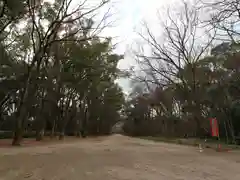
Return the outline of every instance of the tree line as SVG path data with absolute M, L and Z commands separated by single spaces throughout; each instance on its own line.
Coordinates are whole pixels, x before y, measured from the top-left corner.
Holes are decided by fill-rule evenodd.
M 124 127 L 125 132 L 130 135 L 143 136 L 149 135 L 174 136 L 187 136 L 198 137 L 210 134 L 210 125 L 209 118 L 217 118 L 219 124 L 220 136 L 229 143 L 235 143 L 240 133 L 240 48 L 239 39 L 240 41 L 240 2 L 235 0 L 225 1 L 221 0 L 210 1 L 198 1 L 194 3 L 186 2 L 182 2 L 177 11 L 169 9 L 167 10 L 163 19 L 159 18 L 159 28 L 161 31 L 154 32 L 145 22 L 145 31 L 139 34 L 144 46 L 137 49 L 134 53 L 138 67 L 131 70 L 132 87 L 132 91 L 128 99 L 125 111 L 127 116 Z
M 38 140 L 42 140 L 45 134 L 53 137 L 58 136 L 62 140 L 65 134 L 79 136 L 109 134 L 113 125 L 120 119 L 120 113 L 123 108 L 124 102 L 124 96 L 122 90 L 115 81 L 121 73 L 117 66 L 118 62 L 124 56 L 113 53 L 114 47 L 110 37 L 101 37 L 100 34 L 103 29 L 107 27 L 106 21 L 107 13 L 100 17 L 101 21 L 94 21 L 95 16 L 100 16 L 99 11 L 110 2 L 107 0 L 103 0 L 93 6 L 88 4 L 88 1 L 58 0 L 49 1 L 45 0 L 0 0 L 0 101 L 0 131 L 11 131 L 12 145 L 20 145 L 23 138 L 29 133 Z
M 132 91 L 126 101 L 122 90 L 115 80 L 125 74 L 116 67 L 119 61 L 124 57 L 113 52 L 114 48 L 111 37 L 102 37 L 101 33 L 108 25 L 106 21 L 108 11 L 102 17 L 98 13 L 110 2 L 106 0 L 99 1 L 99 4 L 89 5 L 87 0 L 76 2 L 72 0 L 0 0 L 0 130 L 5 133 L 0 133 L 0 137 L 4 136 L 6 131 L 11 131 L 12 145 L 20 145 L 24 137 L 34 137 L 39 141 L 45 136 L 64 138 L 64 135 L 72 135 L 85 137 L 89 135 L 102 135 L 111 133 L 111 129 L 118 121 L 123 121 L 123 129 L 126 134 L 137 136 L 190 136 L 199 137 L 210 133 L 209 118 L 217 118 L 220 130 L 220 136 L 230 143 L 235 143 L 240 131 L 240 78 L 240 48 L 239 44 L 240 2 L 233 0 L 196 1 L 195 3 L 184 1 L 178 5 L 178 10 L 169 9 L 165 11 L 164 18 L 159 18 L 159 31 L 155 32 L 144 22 L 144 32 L 138 34 L 142 41 L 134 52 L 136 63 L 136 67 L 127 73 L 132 82 Z M 96 15 L 100 21 L 95 21 Z

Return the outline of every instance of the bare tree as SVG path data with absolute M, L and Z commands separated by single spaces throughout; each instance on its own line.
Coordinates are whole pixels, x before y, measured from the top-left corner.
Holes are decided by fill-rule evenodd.
M 240 21 L 240 2 L 237 0 L 230 0 L 226 1 L 222 0 L 216 0 L 214 1 L 203 1 L 203 7 L 201 7 L 209 12 L 210 12 L 210 20 L 207 20 L 207 25 L 210 25 L 217 30 L 217 39 L 223 41 L 232 42 L 236 43 L 239 39 L 240 35 L 240 27 L 239 29 Z
M 212 30 L 208 27 L 203 28 L 200 20 L 201 11 L 200 9 L 186 2 L 182 2 L 182 7 L 180 12 L 175 12 L 168 9 L 167 14 L 167 19 L 161 23 L 163 30 L 162 38 L 160 39 L 151 31 L 150 27 L 145 23 L 146 34 L 142 33 L 139 33 L 140 37 L 147 43 L 151 50 L 149 54 L 138 52 L 136 56 L 141 69 L 149 78 L 147 80 L 143 78 L 146 82 L 150 81 L 158 86 L 161 85 L 166 86 L 171 84 L 185 92 L 185 99 L 194 107 L 195 111 L 193 114 L 198 130 L 201 126 L 200 121 L 201 115 L 199 97 L 197 93 L 197 89 L 196 70 L 199 63 L 204 56 L 208 54 L 215 37 L 215 30 Z M 186 71 L 189 71 L 186 78 Z

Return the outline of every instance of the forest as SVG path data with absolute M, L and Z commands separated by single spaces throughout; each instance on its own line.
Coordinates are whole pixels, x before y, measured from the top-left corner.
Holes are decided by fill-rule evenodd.
M 137 67 L 122 70 L 118 68 L 119 61 L 124 59 L 124 55 L 115 53 L 115 46 L 113 37 L 105 37 L 100 33 L 110 25 L 106 23 L 108 11 L 102 15 L 98 12 L 108 4 L 111 0 L 101 0 L 97 4 L 90 6 L 87 0 L 80 1 L 76 6 L 73 0 L 0 0 L 0 132 L 0 138 L 12 138 L 12 145 L 20 145 L 23 138 L 32 137 L 39 141 L 46 136 L 54 137 L 58 136 L 60 141 L 66 135 L 73 135 L 79 137 L 107 135 L 111 133 L 113 126 L 119 122 L 123 122 L 123 130 L 125 134 L 133 136 L 158 136 L 197 137 L 204 136 L 210 132 L 209 118 L 217 118 L 219 124 L 220 134 L 228 143 L 236 143 L 237 138 L 240 134 L 240 57 L 240 2 L 236 0 L 216 0 L 211 2 L 199 1 L 193 3 L 182 1 L 176 10 L 167 9 L 164 18 L 159 17 L 159 31 L 154 32 L 147 23 L 143 23 L 143 32 L 138 33 L 141 42 L 137 48 L 133 48 L 133 57 Z M 120 78 L 127 78 L 131 82 L 132 90 L 127 96 L 124 92 L 124 88 L 115 81 Z
M 167 10 L 166 14 L 167 20 L 160 20 L 161 35 L 156 33 L 144 22 L 145 32 L 139 34 L 143 41 L 150 50 L 148 52 L 143 48 L 140 47 L 135 53 L 135 57 L 138 67 L 134 69 L 131 76 L 133 83 L 133 89 L 130 95 L 131 100 L 127 102 L 126 111 L 128 115 L 128 120 L 124 127 L 125 131 L 129 134 L 139 136 L 155 136 L 157 135 L 164 136 L 197 137 L 210 136 L 210 118 L 216 118 L 218 122 L 220 137 L 228 143 L 235 143 L 239 140 L 240 130 L 240 47 L 239 41 L 240 35 L 239 27 L 240 23 L 240 2 L 235 0 L 224 1 L 222 0 L 211 1 L 197 1 L 193 4 L 186 2 L 182 2 L 177 11 Z
M 13 138 L 12 145 L 19 145 L 24 137 L 36 137 L 36 140 L 41 140 L 45 134 L 52 137 L 57 136 L 62 140 L 65 134 L 85 137 L 86 134 L 97 135 L 109 134 L 111 127 L 120 119 L 120 112 L 124 103 L 124 97 L 121 89 L 119 85 L 115 83 L 115 79 L 119 76 L 120 72 L 117 68 L 118 61 L 123 58 L 122 55 L 114 54 L 113 51 L 114 47 L 110 37 L 102 37 L 98 34 L 105 28 L 104 20 L 96 24 L 92 18 L 97 11 L 108 3 L 108 1 L 103 1 L 92 7 L 87 6 L 85 1 L 73 8 L 73 1 L 69 0 L 57 0 L 53 1 L 35 0 L 7 0 L 1 2 L 1 26 L 0 35 L 1 45 L 0 49 L 1 55 L 1 65 L 0 72 L 1 80 L 0 84 L 1 88 L 0 95 L 1 118 L 0 127 L 2 131 L 10 131 L 10 138 Z

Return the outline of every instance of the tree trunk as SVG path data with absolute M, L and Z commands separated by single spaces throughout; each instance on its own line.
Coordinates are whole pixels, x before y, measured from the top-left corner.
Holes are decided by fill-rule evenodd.
M 65 133 L 65 129 L 69 121 L 69 116 L 68 112 L 66 113 L 65 114 L 61 119 L 60 130 L 59 140 L 60 140 L 64 139 Z
M 59 134 L 59 140 L 63 140 L 64 139 L 64 135 L 65 135 L 65 127 L 64 124 L 62 124 L 60 125 L 60 134 Z M 64 122 L 61 122 L 64 123 Z M 62 120 L 63 121 L 63 120 Z
M 59 136 L 59 140 L 63 140 L 65 135 L 64 131 L 61 131 Z
M 45 136 L 45 132 L 44 128 L 39 131 L 37 131 L 36 137 L 36 141 L 40 141 L 43 140 L 44 134 Z
M 22 104 L 18 113 L 20 114 L 17 114 L 16 118 L 14 134 L 12 144 L 14 146 L 19 146 L 21 143 L 23 134 L 24 126 L 24 120 L 26 117 L 25 118 L 26 114 L 26 106 L 25 108 L 23 104 Z
M 25 87 L 22 96 L 20 98 L 18 106 L 17 104 L 18 110 L 18 111 L 16 115 L 16 127 L 12 143 L 12 145 L 20 145 L 22 139 L 23 131 L 24 121 L 24 117 L 26 114 L 26 108 L 25 106 L 28 100 L 29 96 L 29 92 L 31 83 L 32 75 L 32 70 L 31 72 L 33 65 L 34 67 L 34 61 L 36 60 L 36 56 L 35 56 L 31 65 L 28 71 L 26 83 L 25 81 Z
M 228 111 L 225 109 L 223 109 L 226 116 L 226 119 L 227 125 L 229 129 L 230 134 L 232 139 L 232 143 L 236 144 L 235 136 L 234 131 L 234 130 L 231 119 L 230 118 Z
M 44 117 L 42 119 L 42 114 L 44 106 L 44 98 L 43 100 L 44 96 L 43 98 L 44 91 L 43 90 L 41 95 L 42 95 L 41 99 L 42 98 L 40 102 L 40 106 L 37 115 L 37 119 L 38 125 L 36 133 L 36 141 L 41 141 L 43 139 L 45 126 L 46 126 L 46 121 Z
M 55 137 L 55 130 L 56 124 L 56 120 L 54 118 L 52 127 L 51 131 L 51 135 L 50 136 L 51 138 Z
M 79 125 L 80 127 L 80 123 L 79 119 L 76 118 L 75 131 L 74 133 L 76 137 L 80 137 L 80 128 Z
M 20 146 L 21 144 L 23 134 L 23 130 L 21 126 L 17 125 L 16 129 L 15 130 L 13 139 L 12 144 L 14 146 Z
M 86 138 L 86 133 L 87 125 L 87 121 L 86 117 L 87 118 L 85 113 L 85 116 L 82 121 L 81 126 L 81 130 L 80 131 L 82 138 Z
M 234 134 L 234 130 L 232 125 L 229 119 L 228 121 L 227 119 L 228 125 L 232 139 L 232 143 L 236 144 L 235 135 Z
M 36 141 L 40 141 L 44 139 L 43 138 L 45 133 L 45 123 L 46 125 L 45 120 L 42 119 L 43 122 L 42 122 L 40 127 L 39 128 L 36 132 Z
M 226 143 L 229 144 L 228 132 L 226 122 L 224 119 L 224 125 L 226 137 Z

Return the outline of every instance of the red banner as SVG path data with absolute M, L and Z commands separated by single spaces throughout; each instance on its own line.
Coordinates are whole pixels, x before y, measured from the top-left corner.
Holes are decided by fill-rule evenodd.
M 219 137 L 219 132 L 217 119 L 215 118 L 211 118 L 210 120 L 211 132 L 213 137 Z

